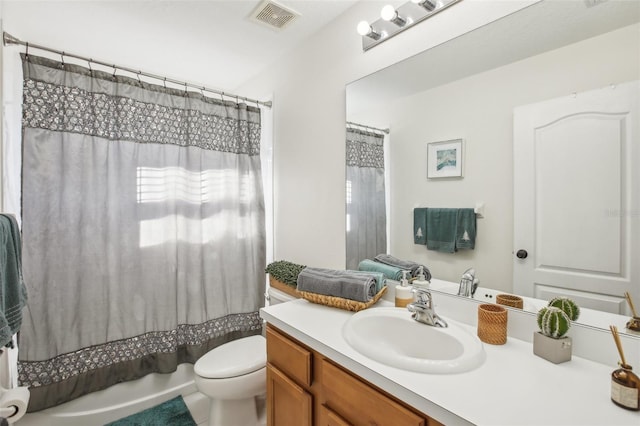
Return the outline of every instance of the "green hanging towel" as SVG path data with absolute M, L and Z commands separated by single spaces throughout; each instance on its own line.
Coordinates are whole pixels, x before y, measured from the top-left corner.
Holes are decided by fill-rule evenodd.
M 456 249 L 474 249 L 476 236 L 476 215 L 474 209 L 468 208 L 458 209 L 456 239 Z
M 22 321 L 22 309 L 26 305 L 27 297 L 26 289 L 23 281 L 21 267 L 21 242 L 20 231 L 16 220 L 12 215 L 0 214 L 0 346 L 10 345 L 12 348 L 12 335 L 19 331 Z
M 426 216 L 426 244 L 428 249 L 448 253 L 454 253 L 456 250 L 458 209 L 452 208 L 428 208 Z
M 414 226 L 413 228 L 414 244 L 426 245 L 427 243 L 426 233 L 427 217 L 427 208 L 414 208 Z

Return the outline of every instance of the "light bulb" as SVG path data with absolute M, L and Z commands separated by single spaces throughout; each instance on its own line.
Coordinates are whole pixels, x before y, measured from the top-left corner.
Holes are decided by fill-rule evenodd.
M 370 24 L 366 21 L 362 21 L 358 24 L 357 28 L 357 32 L 362 36 L 366 36 L 374 40 L 379 40 L 382 36 L 382 35 L 374 30 Z
M 381 18 L 386 21 L 389 21 L 400 27 L 404 26 L 406 24 L 406 20 L 399 16 L 398 12 L 390 5 L 386 5 L 381 11 Z
M 371 31 L 371 27 L 369 23 L 366 21 L 361 21 L 357 26 L 357 31 L 359 35 L 364 36 L 368 35 Z
M 381 18 L 386 21 L 390 21 L 397 17 L 397 13 L 395 9 L 392 5 L 387 5 L 382 8 L 381 13 Z

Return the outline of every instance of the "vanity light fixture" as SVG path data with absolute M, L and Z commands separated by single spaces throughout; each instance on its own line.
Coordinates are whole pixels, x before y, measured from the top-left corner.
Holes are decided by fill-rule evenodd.
M 403 27 L 407 22 L 404 18 L 400 17 L 397 11 L 394 7 L 390 5 L 385 5 L 381 11 L 381 18 L 386 21 L 393 23 L 399 27 Z
M 446 9 L 462 0 L 412 0 L 396 8 L 390 5 L 385 6 L 381 11 L 381 18 L 371 23 L 367 21 L 361 21 L 358 25 L 357 29 L 362 38 L 363 51 L 366 51 L 380 43 L 424 20 Z
M 375 31 L 371 25 L 366 21 L 362 21 L 358 24 L 357 29 L 357 33 L 364 37 L 368 37 L 376 41 L 380 39 L 381 38 L 381 34 Z
M 430 0 L 410 0 L 414 3 L 422 7 L 428 11 L 428 12 L 432 12 L 437 6 L 437 4 Z

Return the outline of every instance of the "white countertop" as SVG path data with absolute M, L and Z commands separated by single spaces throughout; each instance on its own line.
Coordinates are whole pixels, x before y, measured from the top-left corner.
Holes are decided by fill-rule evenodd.
M 311 303 L 305 300 L 298 300 L 261 309 L 262 318 L 296 339 L 401 400 L 439 421 L 448 425 L 472 424 L 487 425 L 640 425 L 640 412 L 622 409 L 609 400 L 612 367 L 574 356 L 571 361 L 557 365 L 533 355 L 532 344 L 509 337 L 505 345 L 497 346 L 485 344 L 486 360 L 479 368 L 465 373 L 441 375 L 409 372 L 379 363 L 360 354 L 350 347 L 341 334 L 343 325 L 354 313 Z M 381 301 L 376 306 L 393 306 L 388 301 Z M 459 323 L 475 334 L 475 327 Z M 447 312 L 437 312 L 447 320 Z

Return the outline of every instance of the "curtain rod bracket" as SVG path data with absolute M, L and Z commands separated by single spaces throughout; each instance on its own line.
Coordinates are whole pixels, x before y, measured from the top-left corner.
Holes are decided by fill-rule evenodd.
M 3 32 L 3 43 L 4 45 L 15 44 L 20 44 L 24 43 L 22 41 L 6 32 Z

